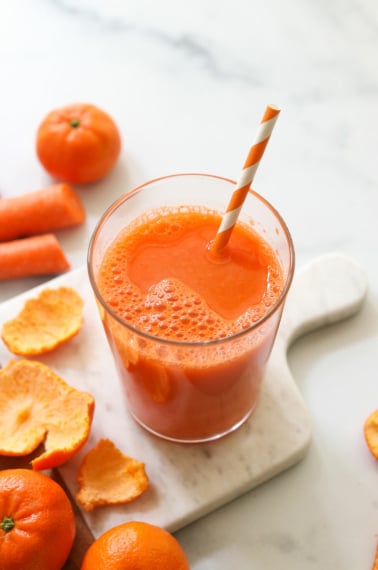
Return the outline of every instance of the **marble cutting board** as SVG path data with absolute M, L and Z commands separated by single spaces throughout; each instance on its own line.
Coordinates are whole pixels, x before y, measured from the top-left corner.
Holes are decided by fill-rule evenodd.
M 350 316 L 359 310 L 366 292 L 366 276 L 354 261 L 344 256 L 332 254 L 319 258 L 296 272 L 263 386 L 259 403 L 253 416 L 235 433 L 212 444 L 192 445 L 179 445 L 160 440 L 144 431 L 129 416 L 84 267 L 70 272 L 0 305 L 0 325 L 17 314 L 27 299 L 36 295 L 45 287 L 71 286 L 81 294 L 85 302 L 83 327 L 79 334 L 66 345 L 40 359 L 76 388 L 91 392 L 96 400 L 96 408 L 90 437 L 84 448 L 59 470 L 73 498 L 77 491 L 76 474 L 84 453 L 96 444 L 100 437 L 109 437 L 124 452 L 145 463 L 150 482 L 150 489 L 134 503 L 118 507 L 105 507 L 83 515 L 95 538 L 109 528 L 127 520 L 144 520 L 164 527 L 173 532 L 228 502 L 292 466 L 305 455 L 311 440 L 311 418 L 287 365 L 287 350 L 294 339 L 316 328 Z M 0 342 L 0 362 L 3 366 L 12 356 Z

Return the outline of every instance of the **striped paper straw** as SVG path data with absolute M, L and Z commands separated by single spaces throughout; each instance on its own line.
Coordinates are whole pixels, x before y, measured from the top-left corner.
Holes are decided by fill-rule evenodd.
M 214 240 L 210 248 L 211 253 L 219 253 L 227 244 L 237 220 L 243 204 L 247 196 L 259 164 L 263 155 L 276 121 L 280 110 L 279 108 L 273 105 L 268 105 L 261 120 L 254 144 L 251 146 L 238 182 L 229 202 Z

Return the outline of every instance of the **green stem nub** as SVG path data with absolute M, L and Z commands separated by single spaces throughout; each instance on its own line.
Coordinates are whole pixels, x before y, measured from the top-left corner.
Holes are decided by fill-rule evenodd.
M 10 531 L 14 528 L 15 524 L 14 518 L 5 516 L 0 524 L 0 528 L 2 528 L 5 533 L 9 532 Z
M 79 119 L 73 119 L 70 121 L 70 125 L 72 128 L 76 128 L 80 126 L 80 122 Z

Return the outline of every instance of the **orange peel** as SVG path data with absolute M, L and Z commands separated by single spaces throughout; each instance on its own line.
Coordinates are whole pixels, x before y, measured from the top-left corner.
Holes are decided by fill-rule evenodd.
M 364 434 L 365 440 L 370 451 L 373 456 L 378 460 L 378 409 L 369 415 L 365 421 L 364 426 Z
M 27 300 L 23 308 L 16 317 L 4 323 L 1 335 L 3 341 L 11 353 L 21 356 L 35 356 L 49 352 L 68 341 L 81 330 L 83 319 L 83 300 L 75 290 L 69 287 L 60 287 L 56 289 L 45 289 L 35 298 Z
M 145 471 L 145 464 L 122 453 L 111 440 L 104 438 L 99 440 L 98 444 L 86 454 L 79 469 L 78 476 L 79 490 L 76 496 L 76 500 L 85 510 L 90 511 L 99 506 L 115 505 L 128 503 L 136 499 L 149 488 L 149 481 Z
M 378 544 L 376 548 L 375 558 L 373 564 L 372 570 L 378 570 Z
M 94 411 L 94 398 L 89 394 L 78 390 L 70 386 L 47 366 L 39 362 L 26 360 L 10 360 L 4 369 L 0 369 L 0 455 L 9 456 L 21 456 L 30 454 L 43 443 L 44 451 L 30 462 L 35 470 L 49 469 L 62 464 L 72 457 L 88 439 Z

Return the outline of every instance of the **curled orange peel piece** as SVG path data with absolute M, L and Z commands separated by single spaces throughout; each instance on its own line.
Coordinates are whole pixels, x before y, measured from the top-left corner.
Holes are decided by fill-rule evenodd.
M 364 432 L 365 440 L 370 451 L 373 456 L 378 460 L 378 409 L 369 415 L 364 424 Z
M 30 454 L 37 449 L 39 445 L 44 444 L 44 451 L 31 462 L 33 469 L 38 470 L 49 469 L 60 465 L 72 457 L 86 441 L 89 435 L 94 409 L 94 398 L 89 394 L 78 390 L 70 386 L 47 366 L 39 362 L 26 360 L 10 361 L 0 372 L 0 455 L 11 456 L 21 456 Z
M 365 440 L 370 451 L 374 458 L 378 460 L 378 409 L 369 415 L 365 421 L 364 426 L 364 434 Z M 378 543 L 376 549 L 372 570 L 378 570 Z
M 90 511 L 96 507 L 129 503 L 137 498 L 149 488 L 149 481 L 145 471 L 145 464 L 124 454 L 108 439 L 100 439 L 96 447 L 90 450 L 84 458 L 78 473 L 79 490 L 76 496 L 76 500 L 85 510 Z
M 83 300 L 74 289 L 67 287 L 61 287 L 56 289 L 45 289 L 35 298 L 27 300 L 21 312 L 14 318 L 4 323 L 1 335 L 3 341 L 11 353 L 21 356 L 33 356 L 42 354 L 52 351 L 69 340 L 79 332 L 82 326 L 83 318 Z

